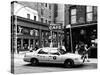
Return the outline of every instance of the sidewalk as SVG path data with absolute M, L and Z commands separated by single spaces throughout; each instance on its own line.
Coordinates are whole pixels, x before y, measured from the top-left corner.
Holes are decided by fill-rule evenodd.
M 98 59 L 94 58 L 89 58 L 89 62 L 84 62 L 87 63 L 98 63 Z
M 25 51 L 24 52 L 20 52 L 18 53 L 20 54 L 14 53 L 14 58 L 22 59 L 24 57 L 25 53 L 28 53 L 30 51 Z

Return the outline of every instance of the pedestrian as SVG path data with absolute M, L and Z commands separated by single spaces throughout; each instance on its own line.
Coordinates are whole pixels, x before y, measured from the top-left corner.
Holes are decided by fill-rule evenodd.
M 75 49 L 75 54 L 78 54 L 79 49 L 79 45 L 77 43 Z
M 29 49 L 31 53 L 33 50 L 33 45 L 30 45 Z
M 35 47 L 35 52 L 38 48 L 39 49 L 37 45 Z
M 85 44 L 84 47 L 85 51 L 85 55 L 86 59 L 84 59 L 88 62 L 89 62 L 88 55 L 88 51 L 89 49 L 87 44 Z
M 79 47 L 78 54 L 83 55 L 84 55 L 85 50 L 84 47 L 84 43 L 83 42 L 79 42 Z

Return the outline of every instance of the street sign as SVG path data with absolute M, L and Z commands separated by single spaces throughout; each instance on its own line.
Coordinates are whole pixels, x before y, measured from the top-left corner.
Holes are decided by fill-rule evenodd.
M 57 30 L 60 29 L 58 30 L 62 29 L 62 25 L 60 24 L 50 24 L 49 29 L 52 30 Z

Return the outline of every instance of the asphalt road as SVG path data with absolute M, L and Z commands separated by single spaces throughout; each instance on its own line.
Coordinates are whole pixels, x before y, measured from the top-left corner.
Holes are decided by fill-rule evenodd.
M 33 66 L 29 63 L 25 62 L 21 59 L 15 59 L 14 62 L 15 66 L 14 64 L 14 73 L 17 74 L 21 74 L 32 73 L 36 73 L 49 72 L 53 72 L 62 71 L 66 71 L 79 70 L 85 70 L 88 69 L 86 70 L 93 69 L 97 69 L 97 63 L 84 63 L 84 65 L 76 66 L 72 68 L 64 68 L 63 65 L 59 64 L 40 64 L 37 66 Z

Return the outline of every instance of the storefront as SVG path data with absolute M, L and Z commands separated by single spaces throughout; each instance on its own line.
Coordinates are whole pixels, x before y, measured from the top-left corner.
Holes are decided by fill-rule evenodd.
M 48 28 L 49 25 L 38 22 L 31 20 L 30 20 L 26 18 L 24 18 L 17 16 L 17 27 L 14 23 L 13 30 L 11 31 L 16 32 L 16 26 L 17 28 L 17 43 L 16 41 L 16 37 L 13 36 L 11 37 L 14 37 L 14 41 L 15 39 L 14 44 L 14 52 L 16 49 L 15 49 L 17 45 L 17 54 L 18 53 L 21 51 L 26 51 L 30 50 L 30 47 L 34 48 L 33 49 L 37 46 L 39 48 L 45 46 L 43 47 L 48 46 L 49 36 L 48 35 L 50 31 L 49 30 L 49 26 Z M 13 34 L 16 35 L 16 33 Z
M 92 24 L 89 24 L 77 26 L 72 26 L 71 29 L 71 33 L 69 28 L 64 30 L 65 34 L 65 42 L 66 50 L 67 48 L 68 52 L 72 52 L 72 49 L 74 54 L 76 49 L 77 48 L 75 48 L 77 44 L 80 44 L 80 42 L 88 45 L 88 48 L 94 46 L 94 48 L 91 48 L 90 52 L 89 50 L 89 57 L 95 57 L 96 59 L 97 55 L 97 42 L 94 41 L 97 40 L 97 24 L 96 23 Z M 72 47 L 71 49 L 71 45 L 72 43 Z M 72 37 L 69 36 L 72 35 Z
M 55 48 L 56 47 L 58 46 L 58 42 L 61 42 L 60 37 L 62 33 L 63 32 L 53 31 L 52 33 L 53 35 L 51 35 L 50 29 L 49 28 L 49 24 L 45 24 L 40 22 L 38 22 L 24 18 L 20 17 L 17 16 L 17 27 L 14 23 L 13 26 L 14 24 L 13 28 L 12 32 L 13 31 L 15 36 L 16 36 L 16 26 L 17 28 L 17 43 L 16 41 L 16 37 L 13 36 L 12 35 L 12 39 L 14 37 L 14 43 L 13 41 L 14 45 L 13 43 L 14 46 L 13 51 L 19 53 L 21 51 L 26 51 L 30 50 L 30 46 L 31 47 L 34 49 L 36 47 L 40 48 L 43 47 L 50 47 L 51 40 L 50 36 L 52 36 L 52 37 L 52 41 Z M 17 50 L 16 48 L 17 46 Z

